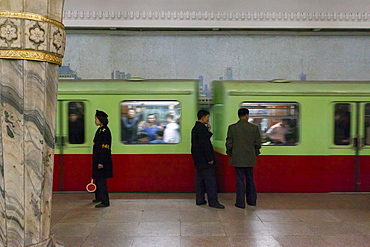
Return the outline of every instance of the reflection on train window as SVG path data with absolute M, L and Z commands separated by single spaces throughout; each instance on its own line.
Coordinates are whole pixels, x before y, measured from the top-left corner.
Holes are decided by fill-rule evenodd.
M 336 105 L 335 103 L 334 120 L 334 144 L 337 145 L 349 145 L 350 143 L 350 131 L 351 105 L 346 103 L 337 103 Z
M 288 145 L 293 146 L 298 144 L 299 140 L 299 110 L 298 103 L 294 102 L 245 102 L 240 105 L 241 107 L 249 109 L 249 122 L 258 126 L 260 130 L 263 145 Z
M 365 145 L 370 145 L 370 105 L 369 103 L 365 105 L 365 126 L 364 124 L 365 128 Z
M 84 120 L 85 122 L 84 111 L 85 111 L 83 102 L 69 102 L 68 105 L 68 140 L 70 144 L 83 144 L 85 140 L 84 139 Z
M 123 101 L 121 104 L 121 141 L 125 144 L 174 144 L 179 143 L 181 139 L 180 132 L 180 123 L 181 111 L 180 102 L 176 101 Z

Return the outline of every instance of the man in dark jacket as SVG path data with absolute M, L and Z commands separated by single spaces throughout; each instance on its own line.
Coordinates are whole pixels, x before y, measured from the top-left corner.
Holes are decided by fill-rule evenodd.
M 249 114 L 249 110 L 245 108 L 240 108 L 238 111 L 239 121 L 236 123 L 229 126 L 226 141 L 226 152 L 230 157 L 230 165 L 235 166 L 236 178 L 236 202 L 235 206 L 239 208 L 245 208 L 245 198 L 249 206 L 256 206 L 257 195 L 253 175 L 253 168 L 256 162 L 256 157 L 259 153 L 261 146 L 261 138 L 258 126 L 252 124 L 248 122 Z M 244 177 L 246 181 L 244 185 Z
M 111 148 L 111 134 L 110 130 L 107 125 L 108 123 L 108 116 L 105 112 L 97 110 L 95 117 L 95 124 L 100 127 L 96 131 L 93 143 L 92 172 L 92 178 L 94 178 L 96 182 L 97 188 L 95 192 L 95 200 L 92 202 L 101 202 L 94 207 L 107 207 L 110 205 L 108 192 L 107 185 L 107 179 L 113 177 L 112 165 Z
M 140 122 L 139 117 L 136 116 L 136 112 L 135 109 L 128 109 L 127 116 L 122 118 L 122 142 L 125 143 L 130 144 L 135 142 L 137 138 L 137 133 L 138 123 Z
M 222 209 L 225 207 L 219 203 L 217 193 L 216 175 L 215 168 L 215 160 L 214 151 L 210 139 L 212 135 L 210 131 L 211 127 L 209 123 L 209 112 L 205 110 L 199 110 L 197 116 L 198 120 L 192 130 L 191 143 L 191 151 L 194 163 L 196 170 L 196 205 L 202 205 L 208 203 L 205 199 L 205 193 L 207 193 L 208 201 L 210 207 Z

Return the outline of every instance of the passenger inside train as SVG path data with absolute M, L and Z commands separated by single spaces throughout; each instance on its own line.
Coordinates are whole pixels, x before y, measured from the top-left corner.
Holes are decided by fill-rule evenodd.
M 74 144 L 80 144 L 84 143 L 84 105 L 80 102 L 70 102 L 68 106 L 68 134 L 69 132 L 68 137 L 69 143 Z
M 179 143 L 181 139 L 180 130 L 180 120 L 181 112 L 180 103 L 177 101 L 125 101 L 121 103 L 121 141 L 125 144 L 174 144 Z
M 335 140 L 334 141 L 335 145 L 349 145 L 350 143 L 350 114 L 351 116 L 350 108 L 350 104 L 336 104 L 335 109 L 335 114 L 334 118 L 335 122 L 334 131 Z
M 370 145 L 370 104 L 366 104 L 365 111 L 365 143 L 366 145 Z
M 277 145 L 289 145 L 293 146 L 298 144 L 299 139 L 298 122 L 299 118 L 298 103 L 265 103 L 242 103 L 241 106 L 250 109 L 250 117 L 249 122 L 258 126 L 260 131 L 263 145 L 268 145 L 272 146 Z

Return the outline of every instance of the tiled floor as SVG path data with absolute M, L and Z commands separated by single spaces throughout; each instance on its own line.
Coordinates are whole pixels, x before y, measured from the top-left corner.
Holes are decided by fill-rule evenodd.
M 52 231 L 55 235 L 57 240 L 64 242 L 65 246 L 102 247 L 118 247 L 125 246 L 136 247 L 143 246 L 148 247 L 157 246 L 166 247 L 241 246 L 261 247 L 272 246 L 292 246 L 296 247 L 307 246 L 348 246 L 353 247 L 370 246 L 370 194 L 347 194 L 343 193 L 325 194 L 308 194 L 264 193 L 258 194 L 257 207 L 250 207 L 243 209 L 234 207 L 235 199 L 234 193 L 219 193 L 220 202 L 225 205 L 226 209 L 217 209 L 195 205 L 195 194 L 191 193 L 111 193 L 111 207 L 95 209 L 92 201 L 94 195 L 86 193 L 60 194 L 54 193 L 53 198 L 52 223 Z

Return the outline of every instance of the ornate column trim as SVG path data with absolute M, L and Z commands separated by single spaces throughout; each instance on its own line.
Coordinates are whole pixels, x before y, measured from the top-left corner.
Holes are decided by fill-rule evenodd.
M 27 50 L 13 50 L 9 49 L 1 50 L 0 48 L 0 58 L 5 59 L 18 59 L 27 60 L 40 61 L 52 63 L 60 65 L 62 65 L 62 57 L 60 57 L 56 55 L 44 52 L 35 51 Z
M 65 27 L 62 23 L 56 20 L 54 20 L 44 16 L 32 13 L 15 11 L 0 11 L 0 19 L 1 17 L 10 18 L 19 18 L 33 20 L 39 21 L 46 22 L 64 29 Z
M 66 37 L 64 25 L 60 22 L 41 15 L 26 12 L 8 11 L 0 11 L 0 58 L 7 59 L 21 59 L 37 61 L 44 61 L 61 65 L 64 54 L 65 46 L 65 37 Z

